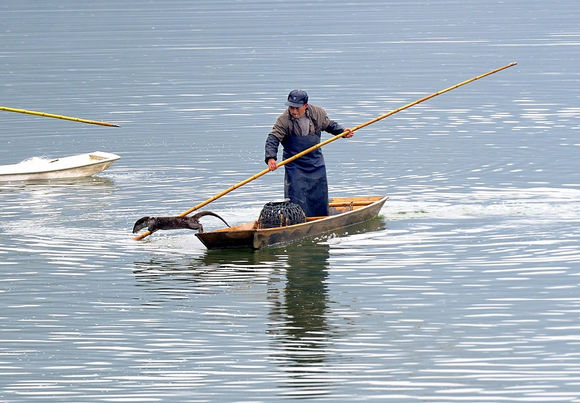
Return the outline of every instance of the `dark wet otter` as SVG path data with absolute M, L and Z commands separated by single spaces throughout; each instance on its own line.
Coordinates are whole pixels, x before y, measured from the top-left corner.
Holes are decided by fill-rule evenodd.
M 194 230 L 198 230 L 199 233 L 203 232 L 203 227 L 199 220 L 201 217 L 209 215 L 219 218 L 222 221 L 229 227 L 231 226 L 220 216 L 210 211 L 202 211 L 192 216 L 159 217 L 153 217 L 145 216 L 136 221 L 133 228 L 133 233 L 136 233 L 147 226 L 149 232 L 152 233 L 158 230 L 191 229 Z

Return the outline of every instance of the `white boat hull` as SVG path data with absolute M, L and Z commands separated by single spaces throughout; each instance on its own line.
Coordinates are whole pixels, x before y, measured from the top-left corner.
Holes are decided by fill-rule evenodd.
M 35 157 L 16 164 L 0 166 L 0 182 L 64 179 L 90 176 L 103 171 L 109 167 L 114 162 L 120 158 L 117 154 L 97 151 L 95 152 L 53 159 L 47 159 Z

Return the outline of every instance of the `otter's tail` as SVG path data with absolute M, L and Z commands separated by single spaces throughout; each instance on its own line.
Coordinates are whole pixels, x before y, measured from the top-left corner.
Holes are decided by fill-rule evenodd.
M 210 211 L 202 211 L 192 216 L 197 220 L 199 220 L 201 217 L 210 215 L 218 218 L 223 222 L 229 227 L 231 227 L 222 217 L 217 214 Z

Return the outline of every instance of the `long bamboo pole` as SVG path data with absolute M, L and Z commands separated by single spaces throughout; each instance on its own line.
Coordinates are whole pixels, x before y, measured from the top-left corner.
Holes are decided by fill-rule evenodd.
M 353 132 L 390 116 L 434 97 L 445 93 L 472 82 L 516 65 L 516 61 L 512 63 L 471 78 L 447 88 L 433 93 L 429 95 L 407 104 L 350 129 Z M 238 188 L 268 173 L 270 169 L 266 169 L 234 185 L 189 209 L 179 214 L 180 217 L 185 216 L 198 209 L 212 202 Z M 305 150 L 279 163 L 278 167 L 285 165 L 310 152 L 345 136 L 350 131 L 345 131 Z M 133 238 L 135 240 L 139 240 L 144 238 L 151 234 L 149 231 L 147 231 Z
M 90 120 L 53 114 L 35 111 L 20 109 L 5 107 L 0 105 L 0 110 L 19 113 L 34 115 L 40 116 L 60 119 L 74 121 L 84 123 L 104 126 L 115 127 L 119 127 L 118 125 L 106 122 Z

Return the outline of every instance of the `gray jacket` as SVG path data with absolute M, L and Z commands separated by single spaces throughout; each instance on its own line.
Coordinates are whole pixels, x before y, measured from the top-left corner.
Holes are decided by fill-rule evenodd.
M 277 119 L 272 129 L 267 138 L 265 148 L 265 159 L 266 163 L 271 158 L 277 159 L 278 145 L 284 142 L 285 137 L 291 135 L 302 135 L 297 119 L 293 118 L 287 109 Z M 305 116 L 310 120 L 309 131 L 306 135 L 314 134 L 321 135 L 322 130 L 335 135 L 342 133 L 344 130 L 343 126 L 329 118 L 324 108 L 309 104 Z

